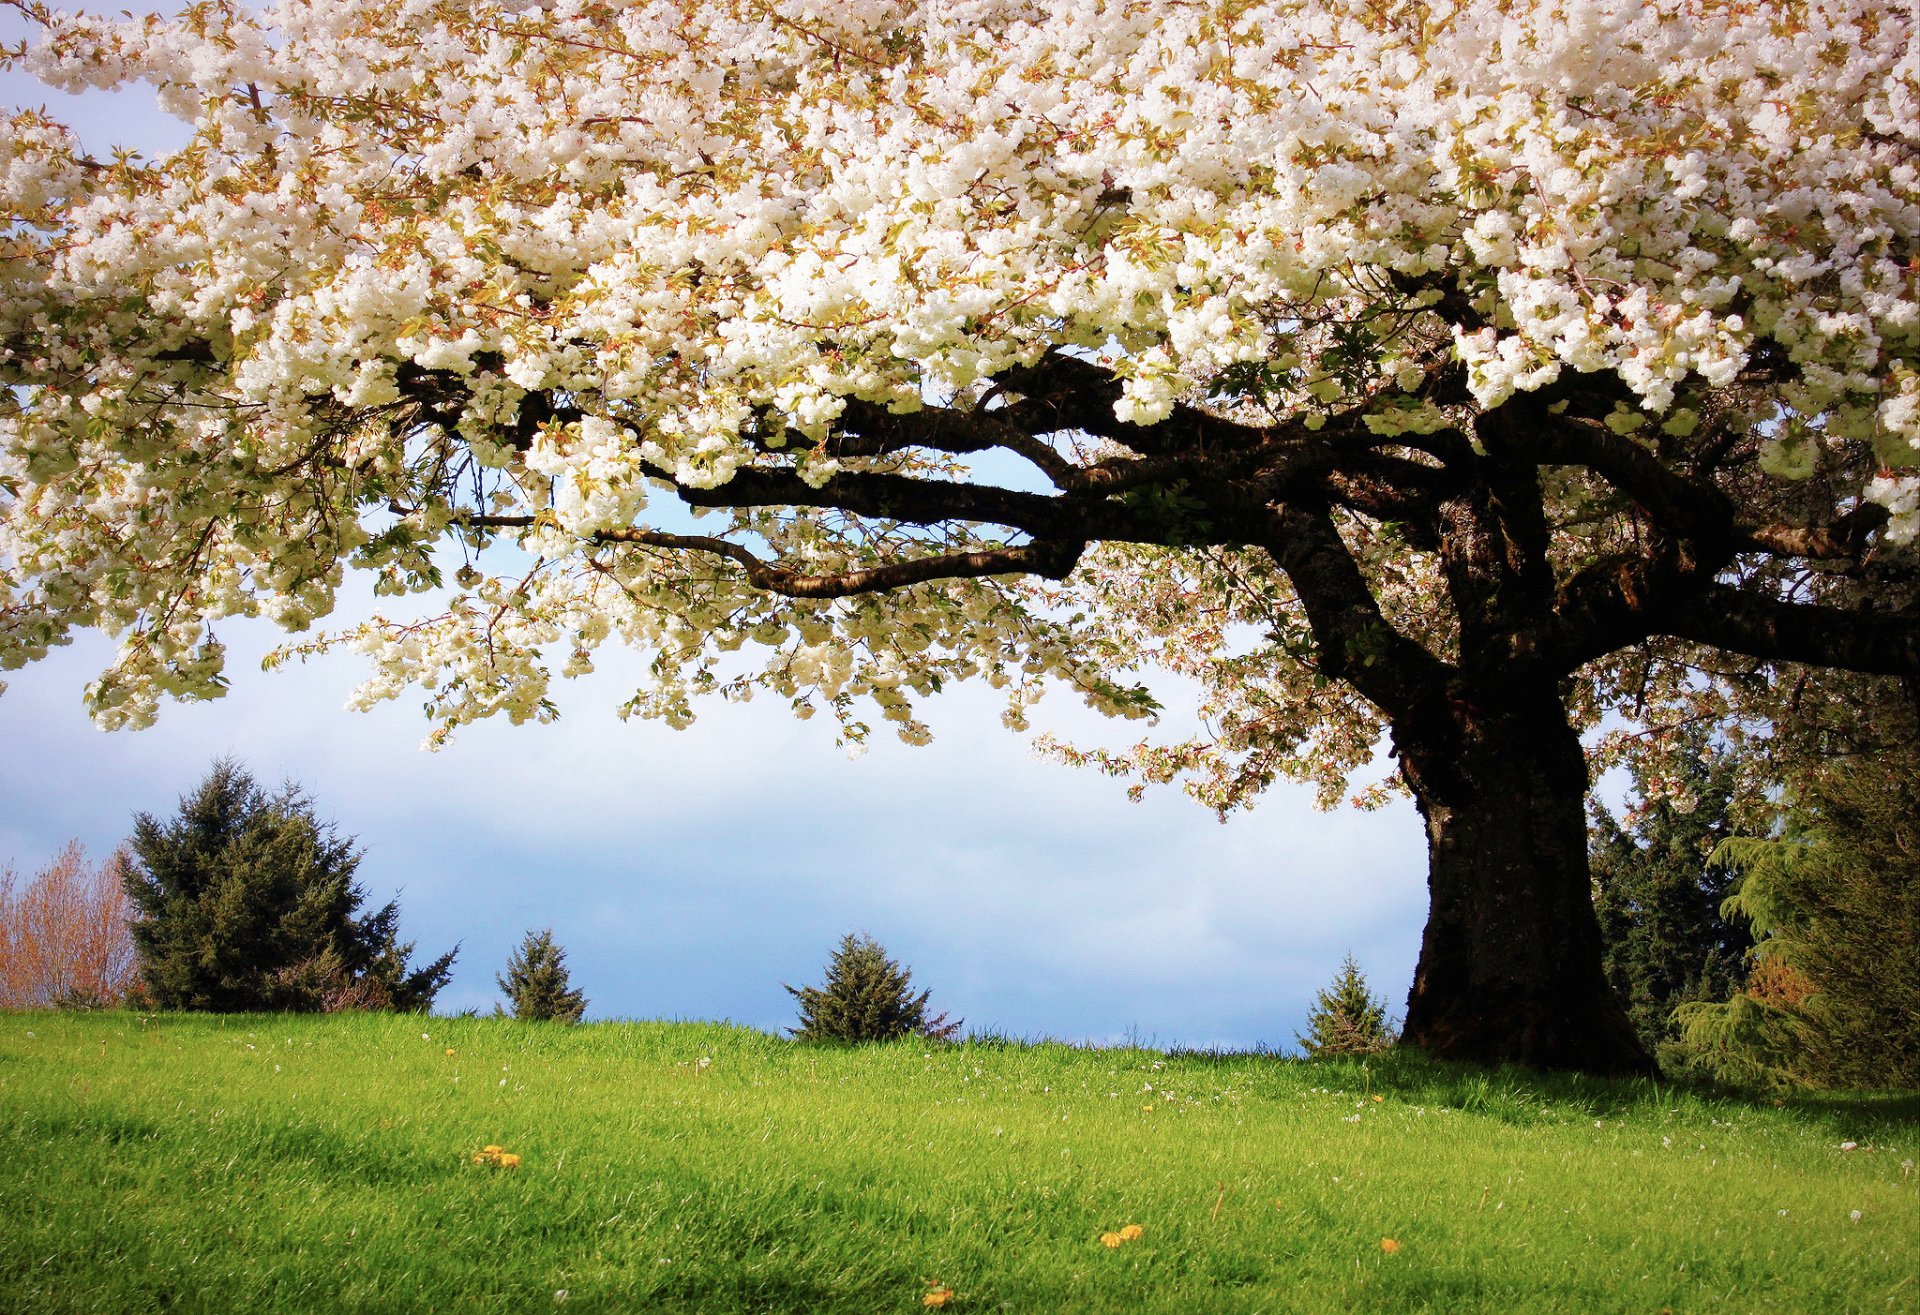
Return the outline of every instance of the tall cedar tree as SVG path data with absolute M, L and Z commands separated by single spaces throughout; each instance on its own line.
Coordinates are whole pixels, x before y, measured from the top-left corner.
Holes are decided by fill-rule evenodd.
M 1333 983 L 1319 993 L 1309 1015 L 1307 1032 L 1296 1036 L 1310 1058 L 1327 1058 L 1381 1053 L 1392 1045 L 1396 1037 L 1387 1017 L 1385 1003 L 1371 994 L 1357 963 L 1349 953 Z
M 1741 875 L 1727 911 L 1750 922 L 1760 940 L 1748 989 L 1725 1004 L 1683 1010 L 1684 1040 L 1697 1065 L 1720 1077 L 1779 1085 L 1920 1089 L 1920 756 L 1912 748 L 1913 706 L 1890 697 L 1880 701 L 1873 717 L 1882 742 L 1867 751 L 1829 759 L 1799 783 L 1783 836 L 1729 841 L 1719 855 Z
M 1690 744 L 1676 771 L 1635 763 L 1632 770 L 1633 803 L 1622 822 L 1595 801 L 1590 846 L 1595 906 L 1603 938 L 1605 970 L 1648 1050 L 1656 1053 L 1678 1035 L 1673 1010 L 1689 1002 L 1725 1001 L 1746 984 L 1746 955 L 1754 943 L 1743 923 L 1720 912 L 1736 876 L 1711 858 L 1717 846 L 1735 832 L 1730 816 L 1740 764 L 1734 751 L 1713 745 L 1707 729 L 1689 732 Z
M 911 992 L 911 972 L 888 958 L 880 945 L 865 933 L 848 933 L 829 963 L 824 987 L 784 987 L 800 1001 L 801 1026 L 788 1030 L 803 1040 L 861 1042 L 890 1040 L 916 1034 L 938 1040 L 950 1040 L 958 1034 L 962 1020 L 948 1021 L 945 1015 L 926 1016 L 930 991 Z
M 527 932 L 520 947 L 510 957 L 505 975 L 495 975 L 498 986 L 507 996 L 511 1015 L 517 1020 L 548 1021 L 576 1024 L 581 1021 L 586 1004 L 584 994 L 571 987 L 563 949 L 554 943 L 551 928 Z
M 313 1012 L 362 1007 L 424 1012 L 449 977 L 457 948 L 416 971 L 407 966 L 413 945 L 399 943 L 397 902 L 360 916 L 365 891 L 352 880 L 362 855 L 351 840 L 316 818 L 311 800 L 291 784 L 269 796 L 235 760 L 222 759 L 193 792 L 181 798 L 177 816 L 164 822 L 145 812 L 136 817 L 125 887 L 135 909 L 132 933 L 147 990 L 157 1007 L 222 1012 L 255 1010 Z

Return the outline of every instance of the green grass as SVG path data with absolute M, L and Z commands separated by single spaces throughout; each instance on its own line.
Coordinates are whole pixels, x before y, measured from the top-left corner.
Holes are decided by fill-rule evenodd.
M 489 1019 L 230 1017 L 0 1014 L 0 1309 L 11 1311 L 540 1311 L 563 1299 L 568 1312 L 918 1311 L 932 1281 L 952 1286 L 950 1312 L 1559 1311 L 1879 1311 L 1919 1309 L 1920 1103 L 1892 1098 L 1790 1102 L 1715 1100 L 1643 1084 L 1586 1083 L 1448 1068 L 1399 1058 L 1365 1068 L 1274 1059 L 995 1043 L 822 1050 L 723 1025 L 650 1023 L 565 1028 Z M 471 1162 L 491 1142 L 523 1157 L 514 1170 Z M 1099 1237 L 1132 1222 L 1145 1236 L 1112 1250 Z

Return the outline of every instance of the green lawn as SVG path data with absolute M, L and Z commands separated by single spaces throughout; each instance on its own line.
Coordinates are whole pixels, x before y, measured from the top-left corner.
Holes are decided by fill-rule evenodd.
M 1646 1085 L 1554 1082 L 1397 1060 L 1365 1069 L 1275 1059 L 984 1043 L 822 1050 L 723 1025 L 647 1023 L 564 1028 L 491 1019 L 0 1014 L 0 1308 L 9 1311 L 671 1311 L 918 1312 L 936 1282 L 953 1290 L 948 1312 L 1482 1311 L 1884 1311 L 1920 1309 L 1920 1102 L 1887 1098 L 1773 1103 L 1708 1099 Z M 489 1143 L 522 1158 L 515 1168 L 473 1162 Z M 1110 1249 L 1100 1237 L 1132 1223 L 1143 1235 Z

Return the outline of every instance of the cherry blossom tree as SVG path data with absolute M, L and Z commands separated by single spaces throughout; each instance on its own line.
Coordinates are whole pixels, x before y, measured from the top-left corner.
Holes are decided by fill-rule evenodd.
M 629 712 L 686 724 L 698 693 L 773 694 L 863 735 L 873 714 L 924 740 L 915 700 L 968 676 L 1004 689 L 1012 726 L 1049 681 L 1125 717 L 1156 710 L 1134 671 L 1155 661 L 1202 678 L 1213 720 L 1206 739 L 1086 757 L 1232 805 L 1279 776 L 1314 780 L 1334 800 L 1385 736 L 1430 836 L 1432 909 L 1403 1035 L 1430 1053 L 1609 1072 L 1649 1065 L 1601 971 L 1582 824 L 1589 728 L 1757 708 L 1782 673 L 1826 667 L 1915 679 L 1920 656 L 1911 589 L 1920 516 L 1920 24 L 1885 0 L 1469 0 L 1397 7 L 1364 0 L 346 0 L 195 4 L 176 19 L 98 20 L 10 0 L 34 32 L 5 62 L 70 91 L 145 82 L 194 135 L 164 160 L 96 155 L 43 111 L 14 112 L 0 152 L 0 662 L 30 662 L 83 626 L 119 637 L 118 658 L 87 691 L 103 725 L 142 725 L 162 700 L 219 693 L 224 618 L 261 614 L 302 633 L 327 616 L 348 567 L 369 571 L 397 614 L 291 645 L 350 644 L 372 661 L 362 704 L 424 688 L 438 738 L 482 716 L 551 717 L 550 685 L 617 641 L 653 654 Z

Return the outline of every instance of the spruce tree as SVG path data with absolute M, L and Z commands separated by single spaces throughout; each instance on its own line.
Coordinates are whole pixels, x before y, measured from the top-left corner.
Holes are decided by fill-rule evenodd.
M 554 943 L 551 928 L 527 932 L 520 946 L 510 957 L 505 975 L 496 975 L 496 982 L 507 997 L 511 1015 L 518 1020 L 580 1023 L 587 1002 L 581 992 L 571 988 L 564 950 Z
M 800 1026 L 788 1030 L 802 1040 L 859 1042 L 892 1040 L 914 1034 L 937 1040 L 950 1040 L 960 1032 L 961 1020 L 948 1021 L 944 1013 L 929 1018 L 926 1010 L 931 991 L 911 992 L 911 972 L 888 958 L 880 945 L 864 933 L 845 935 L 828 965 L 824 987 L 784 987 L 800 1001 Z
M 1754 941 L 1743 924 L 1720 911 L 1735 878 L 1731 870 L 1710 860 L 1717 846 L 1735 833 L 1732 815 L 1741 764 L 1735 751 L 1713 743 L 1706 727 L 1684 733 L 1690 740 L 1679 771 L 1661 777 L 1638 765 L 1632 769 L 1632 806 L 1622 822 L 1597 803 L 1593 804 L 1590 850 L 1595 910 L 1602 931 L 1604 968 L 1648 1050 L 1655 1053 L 1678 1036 L 1672 1014 L 1682 1004 L 1727 1000 L 1745 984 L 1746 956 Z
M 1319 992 L 1307 1020 L 1308 1032 L 1296 1035 L 1309 1057 L 1316 1059 L 1381 1053 L 1392 1045 L 1396 1037 L 1387 1017 L 1385 1002 L 1371 995 L 1357 963 L 1349 953 L 1330 987 Z
M 125 885 L 136 912 L 131 929 L 146 990 L 159 1008 L 225 1012 L 255 1010 L 310 1012 L 354 1007 L 425 1011 L 449 978 L 455 950 L 417 970 L 407 966 L 413 945 L 399 942 L 397 901 L 361 915 L 365 892 L 353 879 L 362 855 L 349 838 L 317 819 L 311 800 L 291 784 L 269 795 L 236 760 L 222 759 L 168 821 L 137 814 Z

